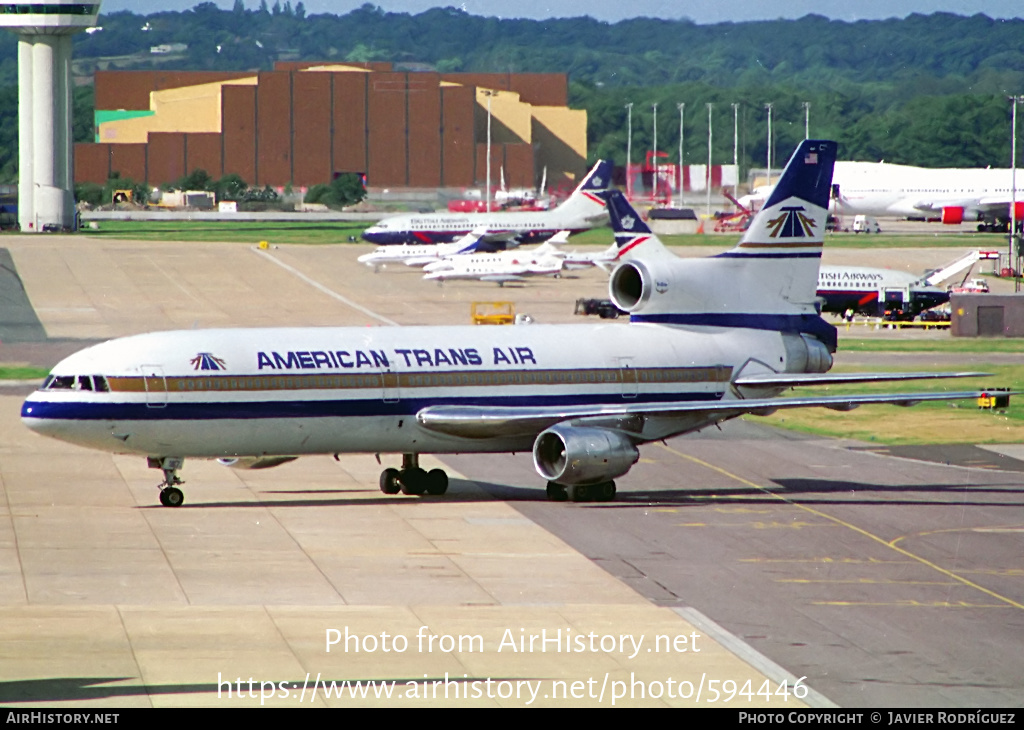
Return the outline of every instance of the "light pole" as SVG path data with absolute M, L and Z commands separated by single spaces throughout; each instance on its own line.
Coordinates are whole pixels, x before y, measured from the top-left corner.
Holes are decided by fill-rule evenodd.
M 733 103 L 732 105 L 734 112 L 734 126 L 733 165 L 736 170 L 737 184 L 739 180 L 738 151 L 738 115 L 739 103 Z
M 678 183 L 679 197 L 679 208 L 683 207 L 684 170 L 683 154 L 684 146 L 684 121 L 685 103 L 677 103 L 677 107 L 680 113 L 679 142 L 679 179 Z
M 805 112 L 805 139 L 809 139 L 809 111 L 811 106 L 810 102 L 804 101 L 803 105 Z
M 652 199 L 657 198 L 658 188 L 658 171 L 657 148 L 657 110 L 658 102 L 652 103 L 653 113 L 653 152 L 652 191 Z
M 712 155 L 712 117 L 713 103 L 707 103 L 708 119 L 708 158 L 706 174 L 706 215 L 710 219 L 711 195 L 711 177 Z
M 767 184 L 771 186 L 772 156 L 772 103 L 768 103 L 764 105 L 767 110 L 767 127 L 768 131 L 767 136 Z
M 632 190 L 631 161 L 632 111 L 633 103 L 631 102 L 624 105 L 628 112 L 627 119 L 627 154 L 626 177 L 626 190 L 628 199 L 633 197 Z
M 492 126 L 491 111 L 491 102 L 495 92 L 486 88 L 482 93 L 487 97 L 487 127 L 486 150 L 486 175 L 485 208 L 486 212 L 490 212 L 491 206 L 491 144 L 492 140 L 491 135 Z
M 1010 100 L 1012 104 L 1011 150 L 1011 219 L 1009 241 L 1009 259 L 1010 265 L 1015 271 L 1015 292 L 1020 292 L 1020 242 L 1016 232 L 1017 223 L 1016 212 L 1016 165 L 1017 109 L 1018 103 L 1024 101 L 1024 96 L 1011 96 Z

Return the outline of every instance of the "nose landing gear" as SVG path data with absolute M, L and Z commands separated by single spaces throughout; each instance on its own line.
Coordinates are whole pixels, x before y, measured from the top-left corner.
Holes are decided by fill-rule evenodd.
M 158 485 L 160 502 L 163 506 L 172 507 L 180 507 L 184 501 L 184 494 L 177 486 L 185 484 L 176 473 L 182 467 L 184 459 L 180 457 L 148 457 L 148 464 L 149 468 L 158 468 L 162 470 L 164 475 L 164 481 Z

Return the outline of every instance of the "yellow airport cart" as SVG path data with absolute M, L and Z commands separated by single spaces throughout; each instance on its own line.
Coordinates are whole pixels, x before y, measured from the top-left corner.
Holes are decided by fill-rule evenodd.
M 477 325 L 500 325 L 515 324 L 515 307 L 513 302 L 503 301 L 494 301 L 490 302 L 471 302 L 471 321 Z

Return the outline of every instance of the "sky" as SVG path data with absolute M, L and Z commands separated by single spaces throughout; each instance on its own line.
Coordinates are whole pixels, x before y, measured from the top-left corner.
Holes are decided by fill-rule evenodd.
M 851 21 L 864 19 L 901 18 L 913 13 L 951 12 L 960 15 L 982 13 L 994 18 L 1024 18 L 1024 4 L 1017 0 L 762 0 L 756 2 L 727 2 L 704 0 L 593 0 L 583 3 L 560 0 L 473 0 L 438 2 L 430 0 L 377 0 L 372 3 L 392 12 L 420 13 L 432 7 L 457 6 L 474 15 L 541 19 L 559 17 L 573 17 L 585 14 L 600 20 L 614 22 L 631 17 L 687 18 L 701 24 L 735 21 L 799 18 L 809 14 L 823 15 L 833 19 Z M 144 3 L 137 0 L 102 0 L 101 13 L 127 9 L 140 14 L 171 10 L 179 11 L 193 8 L 199 0 L 150 0 Z M 363 4 L 363 0 L 303 0 L 307 14 L 323 13 L 344 14 Z M 213 0 L 220 8 L 231 9 L 234 0 Z M 259 0 L 242 0 L 248 9 L 259 8 Z M 291 0 L 294 7 L 299 0 Z M 267 0 L 272 7 L 274 0 Z

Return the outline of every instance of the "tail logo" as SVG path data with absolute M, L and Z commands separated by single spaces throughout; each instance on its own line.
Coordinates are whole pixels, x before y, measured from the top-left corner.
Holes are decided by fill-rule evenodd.
M 224 370 L 226 364 L 224 360 L 216 357 L 210 353 L 199 353 L 196 357 L 190 360 L 194 370 Z
M 621 218 L 621 225 L 623 229 L 632 230 L 637 220 L 632 216 L 627 215 Z
M 767 224 L 770 231 L 770 238 L 800 238 L 813 236 L 816 225 L 815 221 L 802 212 L 806 209 L 802 206 L 782 207 L 782 215 L 774 219 L 769 220 Z

